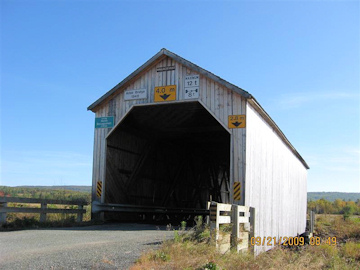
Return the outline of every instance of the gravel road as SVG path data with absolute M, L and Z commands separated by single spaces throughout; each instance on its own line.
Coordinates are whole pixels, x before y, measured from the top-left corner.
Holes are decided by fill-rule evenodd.
M 164 240 L 173 237 L 174 233 L 156 225 L 134 224 L 108 224 L 85 227 L 29 230 L 7 232 L 0 232 L 0 269 L 127 269 L 131 266 L 144 250 L 157 247 Z

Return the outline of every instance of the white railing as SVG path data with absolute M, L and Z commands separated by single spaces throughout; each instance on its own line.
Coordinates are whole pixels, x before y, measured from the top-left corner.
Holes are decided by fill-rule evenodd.
M 253 235 L 255 227 L 255 208 L 237 205 L 217 203 L 218 202 L 209 202 L 208 207 L 210 211 L 210 216 L 209 220 L 211 232 L 214 235 L 216 246 L 222 254 L 226 252 L 232 247 L 236 248 L 237 252 L 244 252 L 249 250 L 249 240 Z M 232 225 L 231 234 L 224 234 L 220 232 L 220 226 L 225 224 L 229 224 L 230 227 Z

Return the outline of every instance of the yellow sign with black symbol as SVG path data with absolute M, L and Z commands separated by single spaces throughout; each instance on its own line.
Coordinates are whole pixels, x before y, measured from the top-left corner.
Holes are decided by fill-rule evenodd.
M 235 200 L 239 201 L 241 198 L 241 183 L 239 182 L 234 182 L 233 187 L 233 194 L 234 200 Z
M 154 102 L 175 101 L 173 100 L 176 100 L 176 85 L 170 85 L 168 86 L 163 86 L 155 87 L 154 92 Z
M 232 129 L 235 128 L 245 128 L 246 126 L 246 116 L 244 115 L 229 115 L 228 118 L 228 128 Z
M 97 190 L 96 191 L 97 197 L 101 197 L 102 191 L 102 181 L 97 181 Z

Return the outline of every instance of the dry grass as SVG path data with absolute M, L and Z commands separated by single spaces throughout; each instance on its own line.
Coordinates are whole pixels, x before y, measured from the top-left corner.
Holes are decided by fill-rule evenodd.
M 292 249 L 281 247 L 277 247 L 267 252 L 261 254 L 255 258 L 249 254 L 238 254 L 234 252 L 229 252 L 223 255 L 217 252 L 211 239 L 205 237 L 207 231 L 195 232 L 191 234 L 176 236 L 176 240 L 165 242 L 160 249 L 151 251 L 143 254 L 136 264 L 131 268 L 132 270 L 147 269 L 254 269 L 360 269 L 360 223 L 355 219 L 344 221 L 341 216 L 326 216 L 324 217 L 319 215 L 320 219 L 318 220 L 316 229 L 320 236 L 324 237 L 321 246 L 312 246 L 308 245 Z M 336 246 L 332 246 L 325 243 L 326 237 L 331 237 L 334 236 L 339 237 L 340 241 L 338 241 Z
M 23 229 L 33 229 L 47 227 L 69 227 L 83 225 L 90 225 L 98 222 L 91 221 L 91 205 L 87 205 L 83 208 L 87 211 L 83 216 L 83 222 L 80 223 L 76 222 L 77 214 L 73 214 L 51 213 L 46 215 L 46 223 L 40 223 L 40 214 L 34 213 L 8 213 L 5 224 L 0 225 L 0 231 L 16 230 Z M 29 204 L 9 203 L 9 206 L 14 207 L 23 207 L 40 208 L 40 204 Z M 68 209 L 72 206 L 64 205 L 53 205 L 49 204 L 48 207 L 51 208 L 59 208 Z M 78 209 L 76 205 L 74 209 Z
M 337 241 L 343 243 L 353 239 L 360 239 L 360 216 L 353 216 L 345 221 L 342 215 L 316 215 L 316 222 L 315 233 L 321 237 L 324 238 L 336 236 L 337 237 Z

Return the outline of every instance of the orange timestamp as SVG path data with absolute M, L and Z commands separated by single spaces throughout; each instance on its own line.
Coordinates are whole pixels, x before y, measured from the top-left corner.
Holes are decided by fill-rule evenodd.
M 309 241 L 305 241 L 305 237 L 300 237 L 296 236 L 298 237 L 251 237 L 250 242 L 252 246 L 273 246 L 277 245 L 292 246 L 301 246 L 307 244 L 309 244 L 313 246 L 319 246 L 322 242 L 320 237 L 311 237 L 310 236 Z M 325 244 L 332 245 L 330 246 L 335 246 L 337 242 L 335 237 L 329 237 L 325 240 Z

